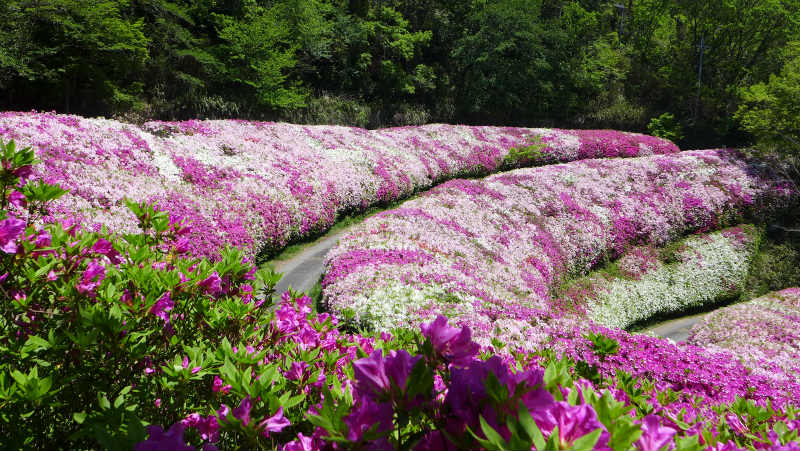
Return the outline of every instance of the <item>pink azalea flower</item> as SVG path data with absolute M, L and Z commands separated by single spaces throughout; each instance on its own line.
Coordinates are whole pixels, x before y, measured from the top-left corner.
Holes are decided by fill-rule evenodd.
M 221 287 L 221 279 L 215 270 L 211 275 L 202 281 L 197 284 L 197 286 L 203 289 L 207 293 L 216 296 L 222 293 L 223 291 Z
M 211 415 L 204 417 L 196 413 L 192 413 L 180 422 L 185 426 L 191 428 L 195 428 L 202 439 L 211 442 L 216 442 L 219 437 L 219 432 L 220 426 L 215 415 Z
M 117 264 L 121 263 L 120 253 L 115 249 L 111 243 L 103 238 L 99 238 L 91 248 L 92 252 L 106 256 L 113 264 Z
M 24 231 L 26 224 L 25 222 L 10 215 L 9 217 L 0 222 L 0 249 L 9 254 L 15 254 L 18 249 L 16 242 L 16 240 Z
M 216 392 L 220 392 L 226 394 L 231 390 L 232 386 L 231 384 L 225 385 L 223 381 L 220 377 L 215 375 L 212 385 L 212 391 L 216 393 Z
M 187 253 L 190 249 L 190 239 L 186 237 L 180 237 L 173 245 L 173 252 L 177 254 L 183 254 Z
M 12 170 L 12 174 L 18 177 L 23 181 L 27 179 L 32 173 L 33 169 L 32 165 L 26 165 L 20 167 L 13 171 Z
M 221 421 L 226 421 L 229 413 L 232 413 L 233 417 L 241 421 L 245 426 L 249 424 L 250 420 L 250 413 L 252 406 L 252 402 L 249 395 L 240 402 L 239 406 L 231 410 L 226 404 L 222 404 L 218 412 L 219 417 Z
M 643 418 L 641 424 L 643 433 L 639 439 L 635 444 L 637 448 L 643 451 L 652 451 L 659 450 L 665 446 L 670 442 L 677 431 L 672 428 L 664 426 L 660 426 L 660 418 L 656 415 L 651 414 Z
M 300 380 L 304 377 L 306 369 L 310 366 L 305 362 L 292 362 L 288 371 L 286 372 L 285 377 L 290 380 Z
M 282 451 L 313 451 L 321 449 L 325 446 L 326 442 L 320 438 L 322 433 L 319 427 L 311 436 L 306 436 L 299 432 L 296 440 L 286 443 L 282 449 Z
M 165 433 L 161 426 L 153 425 L 146 427 L 149 434 L 148 439 L 135 445 L 135 451 L 151 451 L 166 450 L 191 451 L 195 449 L 188 445 L 184 439 L 183 435 L 185 428 L 181 421 L 171 426 Z
M 23 209 L 27 207 L 26 197 L 21 192 L 17 191 L 12 191 L 8 197 L 10 204 Z
M 105 267 L 99 264 L 96 260 L 92 260 L 88 265 L 83 275 L 81 280 L 77 286 L 79 292 L 90 297 L 94 297 L 96 288 L 99 286 L 105 277 L 106 272 Z
M 479 345 L 471 340 L 471 331 L 469 327 L 464 326 L 461 330 L 447 325 L 447 318 L 440 314 L 435 320 L 430 323 L 421 325 L 422 334 L 430 340 L 436 353 L 443 357 L 447 361 L 457 365 L 464 365 L 470 362 L 479 350 Z
M 380 393 L 389 391 L 391 387 L 389 379 L 387 375 L 381 350 L 376 350 L 368 357 L 360 359 L 353 362 L 354 373 L 359 390 L 365 393 Z
M 559 442 L 565 447 L 569 447 L 576 440 L 598 429 L 602 429 L 603 431 L 594 447 L 595 450 L 599 450 L 608 449 L 608 441 L 610 437 L 602 423 L 598 420 L 597 415 L 593 408 L 587 404 L 583 404 L 576 406 L 572 406 L 565 402 L 561 401 L 556 403 L 550 410 L 550 418 L 554 421 L 554 425 L 558 426 Z
M 353 441 L 359 441 L 364 433 L 371 429 L 376 424 L 378 425 L 376 432 L 386 432 L 391 430 L 393 413 L 392 407 L 390 403 L 377 403 L 367 396 L 363 396 L 356 402 L 356 406 L 350 414 L 343 421 L 348 427 L 347 439 Z M 389 447 L 382 449 L 391 449 Z
M 283 407 L 279 407 L 274 415 L 265 419 L 259 423 L 258 428 L 262 430 L 262 434 L 266 437 L 268 437 L 270 433 L 280 433 L 282 430 L 290 425 L 290 421 L 283 416 Z
M 167 323 L 170 321 L 170 316 L 168 312 L 174 308 L 174 302 L 171 298 L 170 291 L 164 293 L 150 309 L 150 312 L 160 318 Z

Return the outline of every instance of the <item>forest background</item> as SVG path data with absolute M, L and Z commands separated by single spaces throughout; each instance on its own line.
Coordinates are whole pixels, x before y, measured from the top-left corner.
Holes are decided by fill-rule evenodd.
M 800 0 L 274 0 L 5 0 L 0 3 L 0 110 L 48 110 L 92 116 L 100 115 L 136 122 L 148 119 L 231 118 L 351 125 L 372 128 L 433 122 L 573 128 L 610 128 L 648 132 L 675 140 L 684 148 L 743 146 L 757 141 L 765 148 L 800 149 Z

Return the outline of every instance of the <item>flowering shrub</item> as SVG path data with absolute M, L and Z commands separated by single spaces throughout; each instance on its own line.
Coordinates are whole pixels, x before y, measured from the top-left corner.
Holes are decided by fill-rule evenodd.
M 800 356 L 800 335 L 797 330 L 797 325 L 800 320 L 800 288 L 789 288 L 771 293 L 753 300 L 716 310 L 706 315 L 704 319 L 693 328 L 687 341 L 692 344 L 713 350 L 730 352 L 748 366 L 766 375 L 787 375 L 796 381 L 800 381 L 800 366 L 797 361 Z
M 800 447 L 796 401 L 800 395 L 798 383 L 754 373 L 730 356 L 595 326 L 584 329 L 549 323 L 547 348 L 524 351 L 508 344 L 478 345 L 468 327 L 453 327 L 443 315 L 421 325 L 420 332 L 402 330 L 368 337 L 342 333 L 336 316 L 312 313 L 309 297 L 286 292 L 274 306 L 270 294 L 278 276 L 267 270 L 256 270 L 238 250 L 224 249 L 215 263 L 188 255 L 186 244 L 190 223 L 146 203 L 125 202 L 139 226 L 138 233 L 110 234 L 106 230 L 88 231 L 75 224 L 37 224 L 37 217 L 65 192 L 58 188 L 30 181 L 34 152 L 3 143 L 0 166 L 0 437 L 7 448 L 63 448 L 164 449 L 445 449 L 698 449 Z M 421 257 L 402 253 L 400 259 Z
M 122 201 L 126 198 L 139 202 L 155 203 L 162 210 L 192 222 L 186 246 L 192 255 L 218 258 L 227 244 L 239 248 L 249 257 L 283 248 L 289 242 L 330 228 L 338 214 L 400 199 L 443 180 L 458 176 L 486 174 L 503 167 L 513 167 L 604 156 L 630 156 L 678 152 L 673 143 L 648 136 L 611 131 L 562 130 L 431 125 L 370 131 L 356 128 L 231 121 L 150 122 L 142 128 L 113 121 L 55 114 L 0 112 L 0 136 L 35 148 L 41 163 L 33 167 L 33 177 L 69 190 L 69 194 L 52 204 L 48 221 L 59 219 L 85 224 L 87 229 L 98 231 L 101 224 L 118 233 L 135 233 L 136 220 Z
M 199 404 L 209 391 L 204 381 L 218 358 L 207 350 L 208 343 L 237 342 L 251 338 L 269 311 L 263 301 L 255 298 L 254 282 L 258 280 L 267 292 L 278 278 L 268 270 L 257 271 L 239 251 L 227 248 L 216 263 L 185 257 L 187 226 L 179 219 L 144 204 L 129 203 L 142 231 L 117 237 L 83 230 L 79 225 L 34 225 L 35 213 L 64 192 L 59 189 L 29 182 L 33 157 L 31 149 L 17 150 L 13 142 L 2 145 L 2 167 L 0 171 L 0 197 L 4 207 L 0 212 L 0 331 L 0 397 L 4 406 L 0 421 L 0 433 L 7 447 L 46 447 L 57 442 L 98 443 L 107 448 L 129 447 L 145 433 L 141 419 Z M 154 404 L 154 393 L 164 398 Z
M 597 323 L 610 327 L 623 328 L 659 314 L 677 313 L 691 308 L 710 304 L 740 295 L 760 236 L 760 231 L 752 225 L 743 225 L 708 234 L 695 235 L 670 245 L 666 250 L 649 247 L 634 247 L 608 268 L 572 282 L 564 291 L 564 297 L 574 304 L 581 306 L 586 312 L 586 316 Z
M 443 184 L 416 199 L 372 217 L 350 231 L 328 255 L 323 285 L 324 304 L 334 312 L 351 315 L 362 324 L 382 331 L 407 322 L 418 323 L 441 313 L 471 327 L 481 344 L 488 345 L 492 338 L 534 346 L 546 337 L 536 325 L 563 314 L 583 313 L 580 307 L 553 298 L 553 290 L 566 279 L 581 275 L 607 259 L 613 259 L 632 245 L 661 246 L 685 234 L 737 223 L 745 216 L 767 217 L 774 209 L 797 198 L 796 193 L 784 180 L 748 163 L 732 151 L 708 150 L 669 155 L 623 159 L 589 160 L 537 168 L 521 169 L 476 180 L 455 180 Z

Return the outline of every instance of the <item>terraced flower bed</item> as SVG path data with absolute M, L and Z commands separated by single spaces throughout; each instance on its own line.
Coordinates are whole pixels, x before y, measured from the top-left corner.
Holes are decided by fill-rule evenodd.
M 351 231 L 328 255 L 328 270 L 323 281 L 325 305 L 335 312 L 353 317 L 360 324 L 386 331 L 401 323 L 422 321 L 442 312 L 462 324 L 469 325 L 485 345 L 493 338 L 535 346 L 544 337 L 530 324 L 581 311 L 582 307 L 553 298 L 552 291 L 568 278 L 586 274 L 590 269 L 636 245 L 661 246 L 685 234 L 735 224 L 748 215 L 767 216 L 770 210 L 789 203 L 796 194 L 786 181 L 748 164 L 733 151 L 710 150 L 630 159 L 589 160 L 537 168 L 521 169 L 475 181 L 459 180 L 448 182 L 413 200 L 371 218 Z
M 677 152 L 677 147 L 671 142 L 643 135 L 610 131 L 582 131 L 437 125 L 371 131 L 355 128 L 232 121 L 191 121 L 176 123 L 151 122 L 139 127 L 108 120 L 44 113 L 0 113 L 0 137 L 33 146 L 41 163 L 33 167 L 33 176 L 71 191 L 53 205 L 53 217 L 99 230 L 101 224 L 116 232 L 134 232 L 136 223 L 122 199 L 153 202 L 169 213 L 193 222 L 186 244 L 192 255 L 214 257 L 227 245 L 236 246 L 253 258 L 259 251 L 267 253 L 282 249 L 288 242 L 328 229 L 341 213 L 397 200 L 449 178 L 467 175 L 484 175 L 499 169 L 603 156 L 631 156 Z
M 251 138 L 277 133 L 284 141 L 303 127 L 227 122 L 195 122 L 147 125 L 157 136 L 115 123 L 61 116 L 7 113 L 0 118 L 0 134 L 40 137 L 42 163 L 35 167 L 33 150 L 4 144 L 0 149 L 0 429 L 2 447 L 16 448 L 123 449 L 571 449 L 800 449 L 799 388 L 790 332 L 799 290 L 787 290 L 755 302 L 759 307 L 751 318 L 732 307 L 719 316 L 737 318 L 744 334 L 765 320 L 770 326 L 758 336 L 776 344 L 731 346 L 737 337 L 720 333 L 714 321 L 694 335 L 709 346 L 682 345 L 595 324 L 586 313 L 601 319 L 618 310 L 627 322 L 666 306 L 705 301 L 700 284 L 714 297 L 733 289 L 758 235 L 749 225 L 714 232 L 751 214 L 762 216 L 795 200 L 797 193 L 782 179 L 728 151 L 701 151 L 627 159 L 589 160 L 501 174 L 482 180 L 454 180 L 363 223 L 333 252 L 325 282 L 326 301 L 343 313 L 348 304 L 363 322 L 395 321 L 393 331 L 352 333 L 350 318 L 313 311 L 309 297 L 286 292 L 272 297 L 277 275 L 251 265 L 254 249 L 234 225 L 253 219 L 235 204 L 245 183 L 257 184 L 220 160 L 204 166 L 213 148 L 232 158 L 238 151 L 219 136 L 227 126 Z M 493 167 L 591 156 L 591 152 L 629 156 L 640 148 L 621 133 L 616 143 L 557 157 L 538 146 L 511 147 Z M 431 129 L 479 147 L 516 133 L 508 129 L 433 127 L 375 132 L 394 137 Z M 617 277 L 598 278 L 591 299 L 555 297 L 564 283 L 619 257 Z M 315 205 L 319 190 L 302 176 L 262 184 L 287 195 L 298 205 Z M 382 201 L 379 191 L 408 172 L 396 155 L 394 171 L 356 194 L 353 201 Z M 455 174 L 442 172 L 389 191 L 391 197 Z M 298 167 L 334 169 L 326 158 L 313 153 Z M 230 202 L 223 214 L 206 217 L 201 202 L 223 209 L 210 195 Z M 656 248 L 694 231 L 705 235 L 687 238 L 655 259 Z M 191 207 L 162 196 L 182 190 L 198 200 Z M 391 152 L 354 148 L 355 162 Z M 245 163 L 268 175 L 268 153 Z M 334 129 L 355 142 L 366 131 Z M 652 306 L 636 310 L 626 299 L 648 299 Z M 346 142 L 319 150 L 341 157 Z M 252 158 L 258 148 L 242 144 L 241 159 Z M 698 278 L 683 291 L 677 280 L 689 274 Z M 292 194 L 292 188 L 305 179 L 313 189 Z M 64 182 L 69 194 L 37 180 Z M 136 202 L 116 203 L 128 192 Z M 357 178 L 370 173 L 363 168 L 351 172 Z M 646 295 L 656 285 L 660 299 Z M 221 243 L 242 246 L 218 250 Z M 494 139 L 476 137 L 490 130 Z

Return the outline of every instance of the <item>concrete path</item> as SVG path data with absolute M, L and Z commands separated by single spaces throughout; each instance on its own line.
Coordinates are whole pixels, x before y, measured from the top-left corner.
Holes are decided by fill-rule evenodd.
M 275 292 L 279 294 L 284 292 L 291 286 L 293 290 L 308 292 L 317 282 L 325 270 L 324 263 L 325 257 L 329 250 L 333 248 L 341 237 L 349 231 L 346 229 L 329 236 L 327 236 L 288 259 L 275 263 L 275 271 L 283 273 L 283 277 L 276 286 Z
M 667 321 L 650 327 L 642 331 L 644 333 L 651 332 L 655 335 L 665 338 L 669 338 L 676 342 L 685 341 L 688 337 L 692 326 L 702 320 L 707 313 L 702 313 L 695 315 L 689 316 Z

